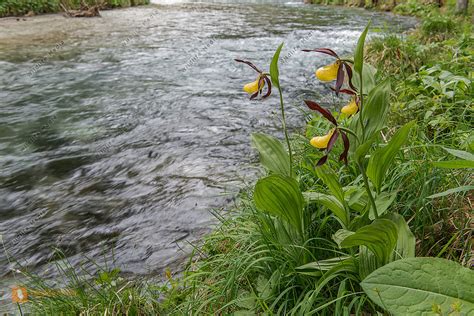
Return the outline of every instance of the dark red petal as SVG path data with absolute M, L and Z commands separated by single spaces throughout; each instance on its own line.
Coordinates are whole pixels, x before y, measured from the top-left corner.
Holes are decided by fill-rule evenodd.
M 318 160 L 317 164 L 316 165 L 316 166 L 320 166 L 325 164 L 328 158 L 328 155 L 326 155 L 324 156 Z
M 338 69 L 337 75 L 337 79 L 335 89 L 336 95 L 338 95 L 340 91 L 344 81 L 344 68 L 341 64 Z
M 308 52 L 317 52 L 326 54 L 332 56 L 336 58 L 339 58 L 337 54 L 337 53 L 332 50 L 328 48 L 318 48 L 316 49 L 304 49 L 301 51 Z
M 264 82 L 265 82 L 263 77 L 261 77 L 258 83 L 258 91 L 261 95 L 263 88 Z
M 233 59 L 238 62 L 247 64 L 248 65 L 252 68 L 259 73 L 262 73 L 262 71 L 257 68 L 254 64 L 249 61 L 246 61 L 238 59 Z
M 263 99 L 266 98 L 271 95 L 271 80 L 266 76 L 264 76 L 264 79 L 267 84 L 267 90 L 266 94 L 262 97 Z
M 255 93 L 251 95 L 250 100 L 252 100 L 258 96 L 259 92 L 258 90 L 256 93 L 255 91 Z
M 337 128 L 332 135 L 328 143 L 327 150 L 327 152 L 330 152 L 332 149 L 335 143 L 336 142 L 339 135 L 339 132 Z
M 352 71 L 351 66 L 344 62 L 343 64 L 345 68 L 348 75 L 349 81 L 348 80 L 349 84 L 349 85 L 352 90 L 357 91 L 357 89 L 353 86 L 352 81 L 353 74 Z
M 325 109 L 315 102 L 308 100 L 304 100 L 304 101 L 309 108 L 313 110 L 317 111 L 332 123 L 337 126 L 337 122 L 333 115 L 332 116 L 331 112 Z
M 347 133 L 341 132 L 341 136 L 343 140 L 344 146 L 344 150 L 342 154 L 340 155 L 339 159 L 341 162 L 343 159 L 346 165 L 348 163 L 347 158 L 350 145 L 349 140 L 346 134 Z

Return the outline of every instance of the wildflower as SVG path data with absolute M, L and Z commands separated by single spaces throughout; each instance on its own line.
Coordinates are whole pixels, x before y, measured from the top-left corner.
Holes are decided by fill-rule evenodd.
M 328 160 L 328 155 L 331 151 L 340 134 L 343 141 L 344 150 L 339 159 L 341 162 L 342 160 L 347 164 L 347 158 L 350 144 L 347 136 L 345 132 L 339 129 L 338 124 L 332 113 L 315 102 L 307 100 L 305 100 L 306 105 L 311 109 L 317 111 L 325 118 L 336 127 L 329 131 L 326 135 L 313 137 L 310 141 L 311 145 L 319 149 L 326 151 L 326 154 L 317 162 L 317 166 L 323 165 Z
M 26 288 L 22 287 L 16 287 L 16 286 L 12 288 L 12 301 L 15 303 L 23 303 L 28 301 L 28 294 Z
M 328 82 L 336 80 L 336 84 L 335 89 L 336 95 L 338 95 L 344 82 L 345 73 L 347 73 L 349 86 L 356 92 L 356 90 L 352 83 L 352 70 L 350 65 L 344 60 L 340 59 L 336 52 L 328 48 L 319 48 L 310 50 L 306 49 L 302 51 L 309 52 L 316 52 L 326 54 L 336 58 L 335 62 L 329 65 L 324 66 L 316 70 L 316 76 L 320 81 Z
M 358 98 L 354 97 L 353 97 L 349 103 L 343 107 L 341 109 L 341 113 L 346 114 L 344 115 L 350 116 L 356 114 L 359 110 L 359 104 L 358 106 L 359 101 Z
M 249 61 L 239 60 L 241 59 L 235 59 L 235 61 L 246 64 L 256 71 L 259 75 L 255 81 L 246 84 L 243 88 L 244 91 L 251 95 L 250 98 L 251 100 L 255 98 L 260 94 L 262 94 L 263 89 L 267 84 L 267 89 L 266 93 L 262 96 L 262 100 L 266 98 L 271 95 L 271 81 L 268 76 L 268 73 L 264 73 L 253 64 Z
M 310 144 L 314 147 L 318 148 L 319 149 L 326 149 L 331 138 L 335 131 L 335 129 L 331 129 L 326 135 L 322 136 L 317 136 L 313 137 L 310 141 Z

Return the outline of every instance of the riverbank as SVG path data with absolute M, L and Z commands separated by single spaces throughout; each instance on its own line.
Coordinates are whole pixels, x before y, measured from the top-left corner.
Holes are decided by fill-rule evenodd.
M 343 315 L 382 312 L 381 308 L 365 295 L 359 284 L 358 272 L 349 264 L 335 268 L 329 260 L 304 268 L 300 267 L 318 260 L 336 258 L 341 261 L 358 253 L 357 248 L 340 248 L 333 238 L 340 228 L 341 219 L 331 213 L 341 202 L 330 195 L 321 205 L 310 205 L 306 241 L 278 231 L 288 223 L 278 221 L 278 216 L 268 216 L 260 211 L 254 201 L 252 183 L 240 196 L 239 202 L 231 213 L 219 218 L 223 224 L 204 240 L 204 246 L 198 248 L 184 275 L 166 270 L 164 283 L 149 283 L 128 282 L 121 277 L 118 270 L 101 267 L 99 273 L 93 275 L 93 280 L 77 277 L 72 266 L 58 265 L 68 280 L 67 291 L 52 290 L 47 283 L 33 278 L 31 307 L 40 314 L 59 314 L 73 311 L 78 312 L 121 314 L 128 313 L 156 315 L 221 314 L 248 315 L 269 314 L 314 313 Z M 436 167 L 434 161 L 440 166 L 456 159 L 452 153 L 469 158 L 474 146 L 472 107 L 472 91 L 473 47 L 471 26 L 466 22 L 434 14 L 428 18 L 424 18 L 419 28 L 408 36 L 388 35 L 373 41 L 366 49 L 366 60 L 378 69 L 377 83 L 389 77 L 392 81 L 391 108 L 381 137 L 383 145 L 394 136 L 394 132 L 416 117 L 417 123 L 402 152 L 395 157 L 383 190 L 392 190 L 397 193 L 377 202 L 377 208 L 387 204 L 386 212 L 402 215 L 417 238 L 416 256 L 435 256 L 449 259 L 469 268 L 472 257 L 472 213 L 472 198 L 465 189 L 472 185 L 471 169 L 453 169 Z M 316 172 L 314 166 L 323 154 L 310 146 L 309 141 L 314 135 L 322 135 L 333 127 L 318 115 L 308 113 L 305 133 L 291 135 L 292 165 L 301 191 L 328 194 L 331 190 Z M 343 148 L 339 140 L 328 162 L 337 179 L 343 181 L 345 193 L 352 196 L 347 202 L 353 207 L 351 216 L 364 212 L 368 197 L 358 191 L 363 186 L 361 177 L 356 177 L 351 155 L 348 168 L 336 161 Z M 345 227 L 353 230 L 362 223 L 354 223 Z M 465 153 L 444 151 L 443 147 L 459 150 Z M 335 105 L 339 108 L 346 101 L 339 100 Z M 289 83 L 281 82 L 284 89 Z M 465 164 L 457 162 L 457 168 Z
M 150 0 L 106 0 L 102 1 L 90 0 L 83 1 L 75 0 L 59 1 L 61 0 L 5 0 L 0 5 L 0 18 L 12 16 L 26 16 L 30 17 L 35 15 L 51 13 L 59 13 L 64 11 L 63 6 L 69 10 L 76 10 L 83 9 L 84 5 L 92 7 L 92 6 L 99 5 L 102 10 L 117 8 L 122 8 L 149 4 Z

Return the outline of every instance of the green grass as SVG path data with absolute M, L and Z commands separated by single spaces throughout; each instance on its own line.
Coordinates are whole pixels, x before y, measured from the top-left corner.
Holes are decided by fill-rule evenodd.
M 66 0 L 62 1 L 58 0 L 3 0 L 0 4 L 0 17 L 25 15 L 31 12 L 35 14 L 54 13 L 62 11 L 59 3 L 63 3 L 68 9 L 79 9 L 81 6 L 81 0 Z M 106 8 L 125 7 L 148 4 L 150 0 L 105 0 L 104 4 Z M 94 0 L 85 0 L 84 2 L 89 5 L 94 5 L 101 2 Z

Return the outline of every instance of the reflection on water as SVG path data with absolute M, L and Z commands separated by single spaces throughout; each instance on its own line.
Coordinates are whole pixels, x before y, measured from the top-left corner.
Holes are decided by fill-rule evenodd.
M 266 66 L 279 43 L 285 41 L 281 65 L 281 79 L 286 97 L 296 98 L 291 105 L 299 105 L 303 96 L 317 98 L 320 91 L 329 89 L 314 80 L 313 69 L 331 59 L 321 55 L 302 53 L 301 48 L 332 47 L 342 55 L 350 52 L 360 32 L 372 16 L 375 27 L 401 28 L 398 32 L 411 26 L 412 21 L 390 15 L 351 9 L 296 5 L 278 5 L 273 0 L 271 5 L 191 3 L 152 6 L 102 12 L 104 17 L 95 19 L 66 19 L 60 16 L 44 16 L 18 21 L 10 19 L 0 21 L 0 230 L 9 254 L 24 264 L 37 268 L 48 262 L 52 246 L 62 249 L 74 264 L 86 256 L 101 261 L 101 253 L 113 247 L 118 266 L 125 272 L 136 274 L 154 273 L 183 259 L 184 253 L 179 250 L 177 241 L 194 240 L 209 231 L 212 220 L 209 209 L 229 206 L 244 179 L 249 181 L 254 177 L 257 158 L 249 144 L 249 133 L 256 131 L 275 132 L 280 124 L 276 116 L 277 98 L 273 97 L 264 102 L 250 102 L 241 90 L 244 83 L 255 80 L 255 73 L 249 68 L 233 62 L 234 58 L 250 59 L 262 67 Z M 289 112 L 290 126 L 301 127 L 302 114 L 293 106 Z M 5 255 L 1 254 L 0 276 L 8 272 Z

